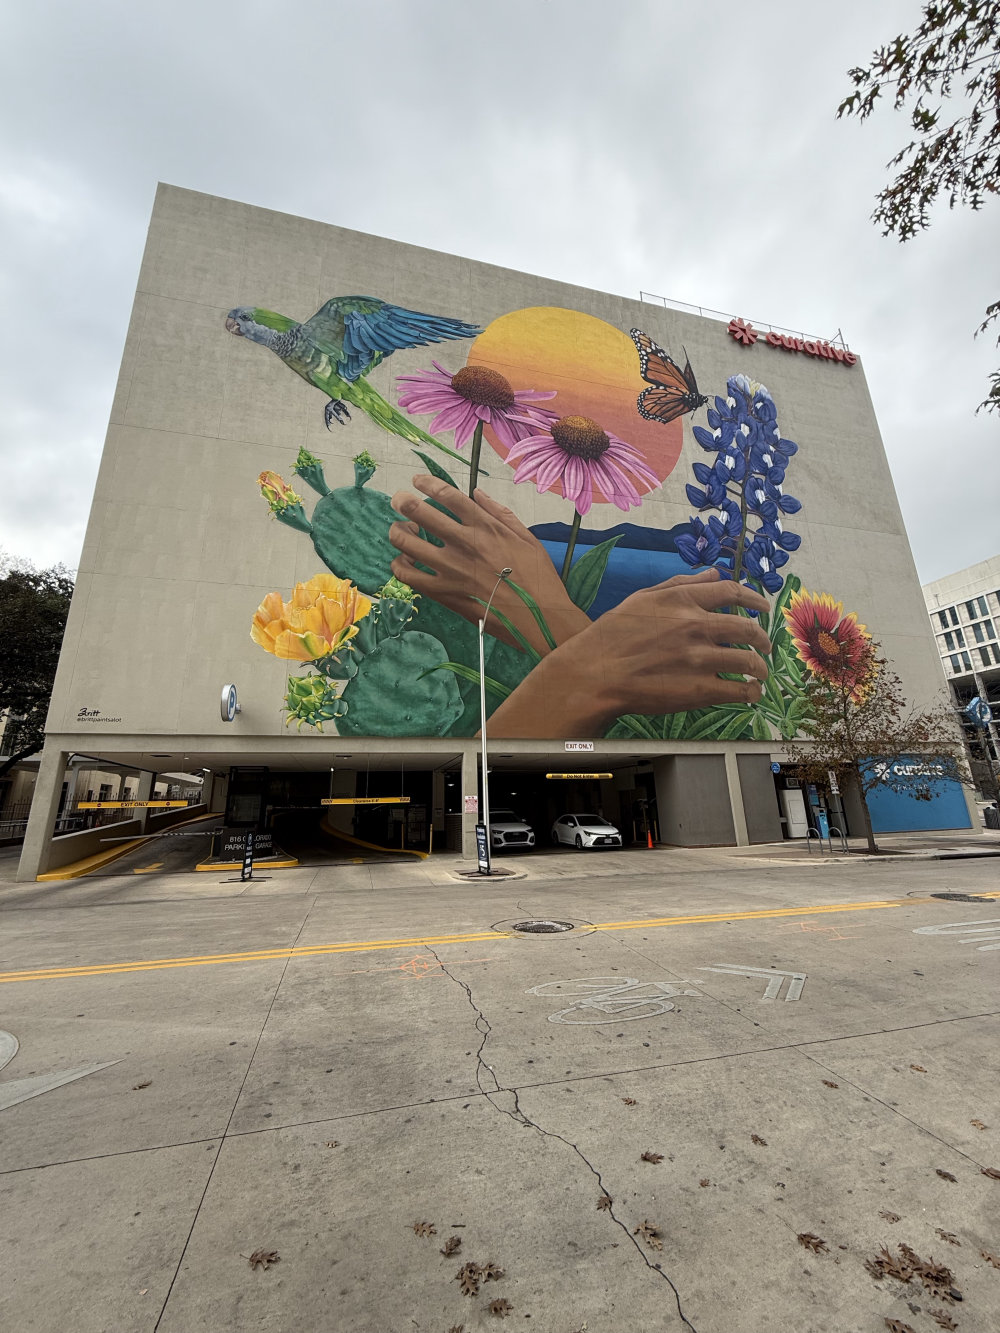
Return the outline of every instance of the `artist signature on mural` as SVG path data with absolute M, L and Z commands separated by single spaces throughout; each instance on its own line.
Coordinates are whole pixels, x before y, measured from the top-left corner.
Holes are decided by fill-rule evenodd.
M 647 1019 L 675 1009 L 673 999 L 681 995 L 700 996 L 700 991 L 685 987 L 685 983 L 643 982 L 638 979 L 614 977 L 592 977 L 547 983 L 528 989 L 525 993 L 541 997 L 574 997 L 574 1003 L 548 1016 L 550 1023 L 601 1024 Z

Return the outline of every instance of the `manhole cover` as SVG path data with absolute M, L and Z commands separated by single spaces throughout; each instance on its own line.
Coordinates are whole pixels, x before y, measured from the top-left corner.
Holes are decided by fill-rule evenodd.
M 573 923 L 564 921 L 542 920 L 531 920 L 515 923 L 512 929 L 520 933 L 536 933 L 541 934 L 566 932 L 574 929 Z
M 997 900 L 991 898 L 987 898 L 960 893 L 948 892 L 934 893 L 930 895 L 933 898 L 951 901 L 970 902 L 976 903 L 981 902 L 992 902 Z

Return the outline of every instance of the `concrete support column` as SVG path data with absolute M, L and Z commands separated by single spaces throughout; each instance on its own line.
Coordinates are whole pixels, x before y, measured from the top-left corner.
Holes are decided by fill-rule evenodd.
M 153 784 L 154 774 L 141 770 L 138 775 L 138 783 L 135 798 L 138 801 L 150 800 Z M 149 818 L 152 812 L 147 808 L 138 810 L 134 812 L 143 819 L 142 830 L 145 834 L 148 827 Z
M 742 787 L 736 753 L 728 750 L 725 754 L 725 769 L 737 846 L 749 846 L 750 841 L 742 793 Z
M 477 855 L 475 832 L 475 826 L 479 819 L 479 814 L 474 812 L 467 813 L 465 809 L 467 796 L 474 796 L 478 794 L 478 748 L 473 744 L 464 746 L 462 753 L 461 782 L 462 806 L 462 856 L 466 859 L 475 859 Z
M 330 798 L 354 798 L 357 793 L 357 774 L 354 769 L 341 768 L 331 770 L 329 794 Z M 354 836 L 354 818 L 357 808 L 351 804 L 324 807 L 322 817 L 329 827 Z
M 432 774 L 432 793 L 430 817 L 430 822 L 433 827 L 433 841 L 440 851 L 445 848 L 445 774 L 443 770 L 435 770 Z
M 33 881 L 48 869 L 55 823 L 58 816 L 60 798 L 67 765 L 71 752 L 47 745 L 43 751 L 33 795 L 32 804 L 17 873 L 17 881 Z
M 213 773 L 210 778 L 211 788 L 209 807 L 210 812 L 214 814 L 224 814 L 226 808 L 228 789 L 228 778 L 227 774 L 217 775 Z

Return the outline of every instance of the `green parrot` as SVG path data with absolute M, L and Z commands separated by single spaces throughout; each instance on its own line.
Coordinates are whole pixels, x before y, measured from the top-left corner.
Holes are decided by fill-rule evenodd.
M 410 311 L 369 296 L 332 297 L 304 324 L 263 308 L 232 308 L 225 320 L 227 331 L 269 347 L 297 374 L 330 396 L 324 412 L 326 427 L 351 419 L 347 402 L 365 412 L 377 424 L 415 445 L 430 445 L 467 465 L 469 461 L 414 424 L 367 383 L 365 376 L 396 350 L 451 339 L 472 338 L 482 331 L 477 326 L 455 319 Z

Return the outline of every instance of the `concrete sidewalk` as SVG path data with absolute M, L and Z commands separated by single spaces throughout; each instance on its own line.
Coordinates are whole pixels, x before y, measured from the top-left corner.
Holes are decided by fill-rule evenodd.
M 999 1075 L 1000 905 L 997 861 L 888 857 L 777 865 L 767 849 L 539 855 L 519 881 L 457 882 L 446 858 L 413 864 L 300 867 L 243 885 L 231 876 L 144 874 L 0 889 L 0 1024 L 20 1045 L 0 1075 L 0 1241 L 5 1257 L 0 1326 L 46 1333 L 250 1333 L 443 1333 L 512 1326 L 554 1333 L 839 1333 L 883 1330 L 885 1317 L 933 1333 L 932 1312 L 950 1312 L 960 1329 L 992 1329 L 1000 1317 L 1000 1232 L 1000 1163 Z M 940 1300 L 920 1283 L 873 1277 L 864 1264 L 902 1244 L 952 1270 Z M 527 916 L 573 923 L 563 935 L 512 935 Z M 251 1268 L 258 1251 L 279 1258 Z

